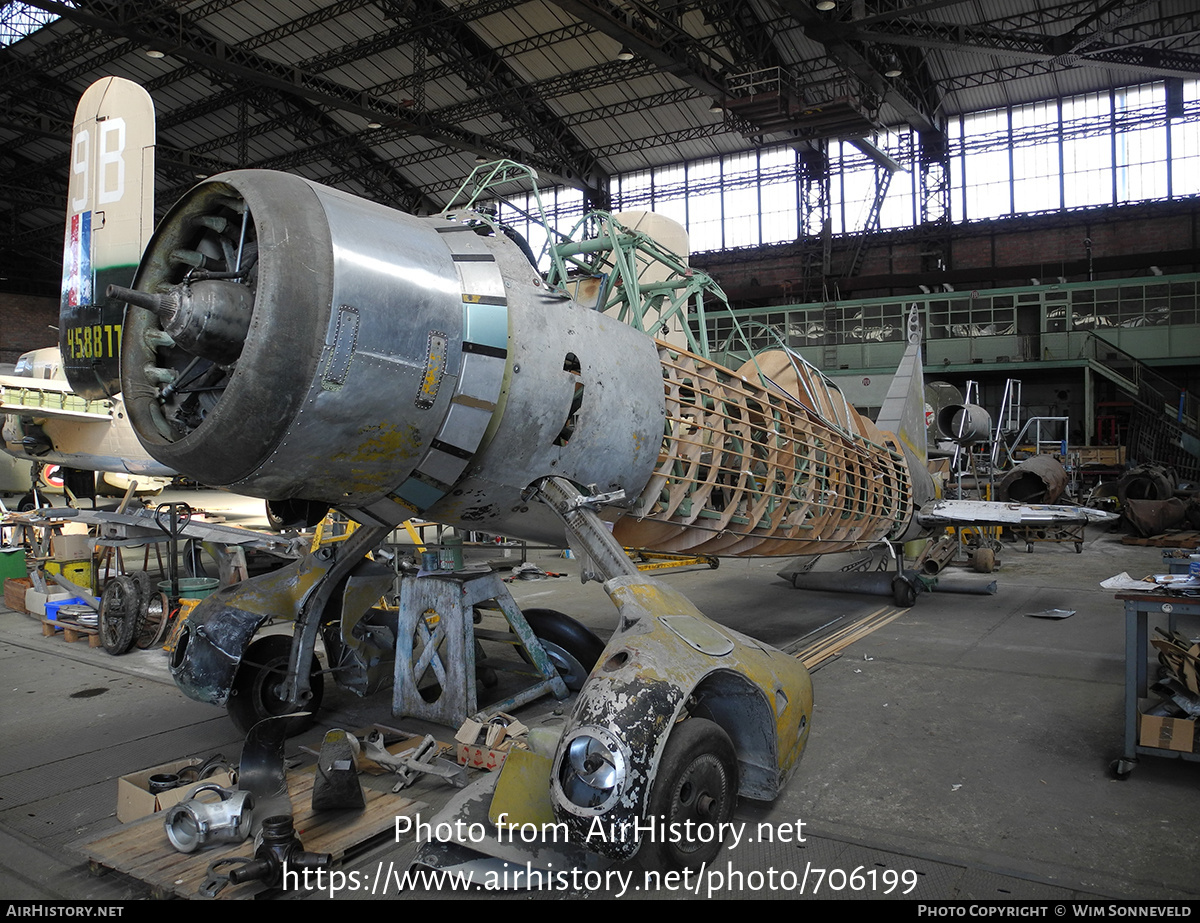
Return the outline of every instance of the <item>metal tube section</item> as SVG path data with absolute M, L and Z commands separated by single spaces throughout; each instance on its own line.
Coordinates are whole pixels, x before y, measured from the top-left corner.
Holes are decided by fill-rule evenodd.
M 803 574 L 794 574 L 791 579 L 793 588 L 816 591 L 860 593 L 868 595 L 889 596 L 893 594 L 894 575 L 889 571 L 879 571 L 867 573 L 849 573 L 839 572 L 822 572 Z
M 157 314 L 161 314 L 164 309 L 164 296 L 140 292 L 120 285 L 113 284 L 106 287 L 106 297 L 115 298 L 126 303 L 152 311 Z
M 1063 495 L 1068 483 L 1068 475 L 1062 464 L 1051 455 L 1036 455 L 1020 463 L 1004 475 L 997 488 L 997 500 L 1023 503 L 1055 503 Z
M 555 250 L 562 256 L 569 256 L 608 251 L 620 252 L 621 247 L 632 248 L 647 244 L 652 248 L 657 259 L 682 276 L 686 276 L 691 271 L 686 264 L 670 257 L 667 252 L 656 246 L 649 238 L 630 235 L 623 235 L 618 237 L 604 236 L 592 239 L 557 244 Z
M 987 411 L 978 405 L 967 403 L 945 406 L 939 411 L 936 417 L 937 426 L 943 435 L 962 447 L 990 439 L 991 419 Z

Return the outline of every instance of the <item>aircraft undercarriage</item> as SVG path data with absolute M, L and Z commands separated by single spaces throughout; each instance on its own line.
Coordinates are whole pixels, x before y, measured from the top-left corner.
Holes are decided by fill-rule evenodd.
M 800 663 L 707 620 L 681 593 L 639 573 L 595 511 L 608 498 L 586 495 L 565 479 L 548 477 L 530 491 L 564 521 L 587 578 L 601 580 L 620 612 L 618 627 L 581 689 L 558 746 L 550 786 L 556 814 L 581 837 L 600 816 L 617 824 L 637 820 L 650 810 L 681 811 L 661 792 L 674 787 L 678 774 L 703 765 L 713 797 L 705 809 L 715 822 L 729 818 L 738 793 L 761 799 L 775 797 L 797 763 L 807 737 L 811 708 L 811 681 Z M 393 569 L 366 556 L 386 536 L 386 527 L 361 527 L 342 543 L 323 547 L 296 563 L 213 594 L 195 610 L 170 665 L 178 685 L 191 697 L 225 706 L 241 728 L 256 718 L 319 707 L 325 676 L 362 696 L 378 690 L 397 677 L 392 710 L 405 714 L 421 710 L 404 684 L 420 677 L 445 636 L 470 637 L 470 612 L 436 603 L 439 577 L 404 577 L 399 610 L 387 615 L 375 605 L 392 584 Z M 542 677 L 533 694 L 568 694 L 555 668 L 571 662 L 576 650 L 569 633 L 550 643 L 558 656 L 550 659 L 519 611 L 506 613 Z M 474 703 L 474 670 L 460 670 L 455 677 L 439 676 L 454 695 L 449 711 L 430 711 L 433 720 L 444 720 Z M 655 844 L 655 862 L 677 866 L 706 858 L 676 844 Z M 254 636 L 271 616 L 295 619 L 294 634 Z M 640 845 L 633 839 L 606 843 L 601 851 L 617 859 L 634 855 Z M 328 673 L 321 668 L 315 649 L 320 635 L 329 661 Z M 473 662 L 472 641 L 462 640 L 462 649 L 468 663 Z M 438 611 L 435 629 L 426 617 L 432 604 Z M 512 699 L 498 705 L 501 711 L 527 700 Z M 672 780 L 659 779 L 665 758 Z M 463 594 L 473 578 L 457 578 Z M 472 694 L 457 695 L 467 683 Z M 680 758 L 681 739 L 689 756 Z

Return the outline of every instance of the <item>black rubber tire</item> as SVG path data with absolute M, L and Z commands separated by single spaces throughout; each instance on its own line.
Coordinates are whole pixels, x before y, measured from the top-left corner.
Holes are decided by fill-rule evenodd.
M 289 721 L 287 735 L 291 737 L 303 732 L 314 724 L 323 698 L 324 680 L 317 654 L 313 655 L 310 677 L 311 698 L 300 710 L 282 700 L 274 690 L 285 675 L 293 638 L 288 635 L 265 635 L 255 640 L 246 648 L 233 681 L 226 707 L 231 721 L 244 735 L 261 720 L 299 710 L 309 712 L 305 716 Z
M 584 625 L 563 613 L 552 609 L 532 608 L 521 611 L 561 676 L 568 689 L 573 692 L 579 691 L 599 659 L 605 647 L 604 642 Z M 523 649 L 518 649 L 524 659 L 528 659 Z
M 900 608 L 909 608 L 915 605 L 917 592 L 915 587 L 907 580 L 900 577 L 893 579 L 892 588 L 892 593 L 893 603 Z
M 98 629 L 103 646 L 110 654 L 119 655 L 128 652 L 133 645 L 139 631 L 141 609 L 140 592 L 134 579 L 130 576 L 120 575 L 110 580 L 102 592 L 98 621 Z
M 17 511 L 23 513 L 32 511 L 38 508 L 53 508 L 53 503 L 39 492 L 37 499 L 39 502 L 35 503 L 34 493 L 30 492 L 22 496 L 17 505 Z
M 146 571 L 138 571 L 129 575 L 133 580 L 138 592 L 137 611 L 137 630 L 134 637 L 134 644 L 140 649 L 147 649 L 157 633 L 158 627 L 158 622 L 148 625 L 148 615 L 151 601 L 157 590 L 154 579 Z
M 697 824 L 715 825 L 731 821 L 737 800 L 738 774 L 736 755 L 731 740 L 719 725 L 704 718 L 689 718 L 672 729 L 657 770 L 647 807 L 647 816 L 659 819 L 655 837 L 644 840 L 638 858 L 647 869 L 658 870 L 696 868 L 715 859 L 723 844 L 714 836 L 691 842 L 676 839 L 669 835 L 673 824 L 683 825 L 688 819 Z

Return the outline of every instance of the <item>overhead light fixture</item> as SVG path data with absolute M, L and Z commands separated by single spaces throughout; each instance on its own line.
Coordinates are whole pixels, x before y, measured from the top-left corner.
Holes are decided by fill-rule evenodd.
M 836 9 L 836 0 L 819 0 L 816 4 L 816 9 L 823 12 L 827 12 Z
M 715 114 L 723 114 L 724 108 L 718 100 L 714 99 L 710 101 L 709 112 Z
M 475 159 L 474 158 L 476 164 L 483 164 L 489 162 L 489 158 L 483 154 L 479 153 L 481 154 L 476 154 Z
M 903 72 L 899 61 L 894 55 L 890 55 L 886 62 L 884 76 L 888 78 L 900 77 Z
M 622 46 L 616 56 L 616 60 L 623 61 L 629 61 L 635 58 L 634 53 L 626 46 Z
M 162 51 L 155 48 L 150 48 L 145 51 L 146 56 L 155 59 L 160 59 L 165 57 L 165 53 Z
M 382 127 L 382 123 L 373 120 L 368 122 L 366 127 L 369 129 L 377 129 Z

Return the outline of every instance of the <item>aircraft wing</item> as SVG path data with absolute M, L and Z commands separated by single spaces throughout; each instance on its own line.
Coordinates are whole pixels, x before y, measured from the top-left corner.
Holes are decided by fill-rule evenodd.
M 918 523 L 927 527 L 965 525 L 1011 525 L 1035 527 L 1107 522 L 1117 519 L 1117 514 L 1080 506 L 1030 504 L 967 500 L 938 500 L 924 505 L 917 514 Z
M 0 376 L 0 413 L 45 418 L 57 418 L 111 424 L 113 401 L 106 399 L 90 400 L 73 392 L 66 381 L 32 379 L 27 377 L 11 376 Z

